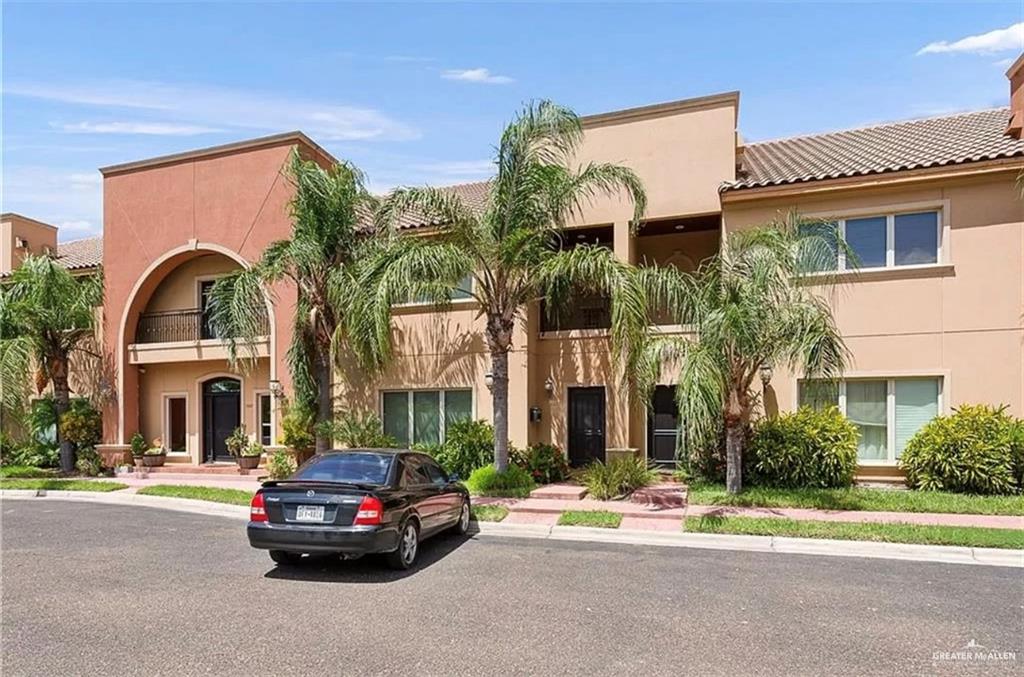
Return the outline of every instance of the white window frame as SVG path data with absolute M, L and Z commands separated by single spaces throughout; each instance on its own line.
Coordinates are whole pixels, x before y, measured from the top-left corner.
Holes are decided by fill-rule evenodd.
M 936 410 L 940 416 L 945 413 L 944 402 L 944 392 L 946 388 L 946 378 L 943 374 L 929 373 L 925 374 L 911 374 L 899 376 L 857 376 L 839 380 L 837 409 L 845 416 L 847 415 L 847 382 L 852 381 L 886 381 L 886 445 L 887 459 L 857 459 L 858 465 L 871 466 L 894 466 L 898 464 L 896 456 L 896 429 L 895 422 L 896 403 L 895 398 L 896 382 L 904 380 L 933 379 L 938 382 Z M 799 382 L 798 384 L 798 406 L 799 404 Z
M 847 268 L 846 253 L 841 247 L 838 252 L 837 272 L 844 272 L 868 271 L 910 268 L 924 266 L 933 266 L 943 263 L 942 251 L 943 247 L 943 218 L 941 209 L 923 209 L 919 210 L 903 210 L 882 214 L 838 217 L 833 221 L 837 223 L 839 238 L 846 243 L 846 225 L 848 220 L 885 217 L 886 221 L 886 264 L 882 266 L 875 266 L 859 268 Z M 897 216 L 918 213 L 936 213 L 936 229 L 937 245 L 935 262 L 923 264 L 910 264 L 896 266 L 895 261 L 895 220 Z
M 189 445 L 190 437 L 188 428 L 189 414 L 189 399 L 187 391 L 169 392 L 162 393 L 162 414 L 161 437 L 164 441 L 165 446 L 168 450 L 168 455 L 181 456 L 187 456 L 190 452 Z M 171 399 L 185 399 L 185 450 L 170 451 L 170 418 L 169 405 Z
M 470 386 L 434 388 L 420 388 L 410 389 L 400 388 L 380 390 L 378 399 L 379 411 L 382 427 L 384 422 L 384 394 L 399 393 L 407 393 L 407 414 L 408 444 L 410 448 L 415 444 L 414 437 L 414 414 L 413 397 L 414 393 L 431 392 L 439 392 L 439 443 L 443 444 L 446 439 L 446 404 L 447 398 L 446 393 L 453 392 L 469 391 L 471 396 L 471 404 L 470 419 L 476 419 L 476 393 L 474 388 Z
M 268 390 L 254 390 L 255 406 L 255 416 L 256 440 L 265 446 L 273 446 L 275 443 L 275 432 L 274 417 L 273 394 Z M 269 398 L 270 414 L 269 418 L 270 434 L 267 443 L 263 444 L 262 431 L 262 398 L 265 396 Z
M 475 274 L 471 273 L 466 277 L 469 277 L 470 283 L 469 288 L 470 296 L 462 298 L 455 298 L 450 296 L 448 303 L 456 306 L 460 305 L 478 303 L 477 299 L 472 295 L 475 290 L 476 284 L 476 279 Z M 431 301 L 406 301 L 408 302 L 396 303 L 392 307 L 396 309 L 434 307 L 439 305 Z M 453 292 L 457 289 L 453 287 Z

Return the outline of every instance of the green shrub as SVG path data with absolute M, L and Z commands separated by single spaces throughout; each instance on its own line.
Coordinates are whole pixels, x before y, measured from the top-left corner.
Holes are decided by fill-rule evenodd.
M 789 488 L 813 487 L 818 489 L 851 486 L 856 469 L 858 433 L 856 426 L 834 406 L 819 410 L 804 407 L 794 412 L 763 420 L 755 427 L 744 465 L 749 484 Z
M 224 440 L 225 447 L 228 453 L 233 457 L 241 456 L 250 442 L 246 434 L 244 426 L 240 426 L 235 428 L 231 434 Z
M 1006 414 L 1006 407 L 994 407 L 986 405 L 963 405 L 950 415 L 937 417 L 920 429 L 908 443 L 900 459 L 900 464 L 906 475 L 907 485 L 914 489 L 947 491 L 978 494 L 1010 494 L 1019 492 L 1022 488 L 1021 467 L 1024 463 L 1024 435 L 1021 431 L 1021 422 Z
M 102 416 L 87 399 L 77 398 L 71 401 L 69 409 L 61 419 L 59 428 L 61 437 L 70 441 L 80 450 L 98 444 L 102 438 Z
M 564 455 L 558 447 L 549 444 L 537 443 L 524 450 L 516 448 L 511 450 L 511 461 L 528 472 L 535 481 L 540 484 L 545 484 L 562 481 L 568 476 L 569 467 Z
M 240 451 L 238 455 L 245 457 L 255 457 L 262 456 L 265 450 L 264 446 L 258 441 L 253 440 L 248 442 Z
M 466 482 L 467 486 L 471 493 L 475 495 L 505 497 L 527 497 L 535 486 L 533 480 L 525 470 L 514 465 L 510 465 L 504 473 L 499 473 L 493 465 L 487 465 L 473 471 Z
M 52 397 L 48 396 L 32 402 L 27 411 L 25 422 L 28 432 L 28 438 L 24 444 L 14 449 L 10 455 L 4 462 L 9 464 L 39 467 L 56 467 L 59 463 L 59 451 L 57 440 L 56 412 Z
M 295 462 L 287 452 L 279 450 L 272 455 L 267 464 L 267 470 L 269 478 L 273 480 L 279 480 L 288 478 L 293 474 L 296 468 Z
M 649 467 L 643 459 L 632 457 L 618 458 L 607 464 L 596 461 L 584 469 L 581 475 L 581 481 L 587 487 L 589 495 L 598 500 L 610 500 L 623 497 L 638 489 L 654 483 L 658 476 L 656 471 Z
M 147 442 L 141 432 L 136 432 L 130 439 L 130 445 L 132 456 L 142 456 L 148 448 Z
M 382 421 L 375 413 L 368 411 L 341 412 L 336 420 L 325 426 L 328 435 L 344 447 L 349 448 L 398 448 L 398 442 L 392 437 L 384 433 Z
M 474 471 L 492 463 L 494 459 L 494 431 L 492 426 L 484 421 L 460 420 L 447 424 L 445 444 L 432 446 L 422 449 L 432 456 L 450 473 L 454 473 L 463 478 L 470 477 Z
M 295 406 L 288 409 L 281 421 L 282 437 L 281 442 L 301 456 L 312 452 L 315 445 L 315 437 L 313 431 L 313 420 L 312 413 L 299 406 Z
M 87 446 L 78 449 L 76 456 L 76 469 L 81 475 L 90 476 L 96 476 L 102 473 L 102 463 L 99 455 L 92 446 Z

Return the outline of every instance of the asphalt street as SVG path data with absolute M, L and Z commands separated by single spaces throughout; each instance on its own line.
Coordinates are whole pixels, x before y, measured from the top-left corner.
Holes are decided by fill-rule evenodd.
M 409 573 L 391 572 L 374 559 L 277 568 L 264 552 L 249 549 L 242 522 L 160 510 L 46 500 L 2 503 L 2 675 L 329 675 L 754 674 L 1021 674 L 1024 670 L 1024 576 L 1020 569 L 898 561 L 505 539 L 442 537 L 424 543 L 419 568 Z M 997 660 L 951 658 L 969 644 L 1003 656 Z

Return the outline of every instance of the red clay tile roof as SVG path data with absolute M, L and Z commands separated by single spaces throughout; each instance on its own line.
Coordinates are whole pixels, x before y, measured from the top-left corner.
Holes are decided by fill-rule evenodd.
M 997 159 L 1024 155 L 1024 142 L 1004 135 L 1010 115 L 1008 107 L 888 124 L 822 134 L 747 144 L 743 149 L 739 178 L 722 186 L 721 191 L 788 184 Z
M 96 267 L 102 265 L 103 243 L 102 235 L 94 237 L 59 243 L 57 247 L 57 262 L 70 270 L 77 270 Z
M 485 209 L 489 194 L 490 181 L 481 181 L 470 183 L 460 184 L 440 187 L 440 190 L 455 192 L 470 210 L 481 212 Z M 410 212 L 403 215 L 395 226 L 399 229 L 406 229 L 437 225 L 441 224 L 428 219 L 420 214 Z

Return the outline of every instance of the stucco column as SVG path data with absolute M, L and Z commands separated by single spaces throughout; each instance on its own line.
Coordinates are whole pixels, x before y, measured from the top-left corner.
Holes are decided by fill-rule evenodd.
M 635 243 L 636 239 L 632 232 L 628 221 L 621 221 L 613 224 L 613 249 L 616 256 L 623 261 L 632 264 L 636 264 L 636 248 Z
M 621 366 L 614 370 L 617 381 L 607 389 L 607 415 L 606 448 L 632 448 L 634 441 L 632 431 L 637 426 L 635 399 L 634 394 L 628 389 Z M 613 224 L 613 246 L 616 257 L 623 262 L 635 265 L 637 261 L 636 238 L 628 221 L 618 221 Z

